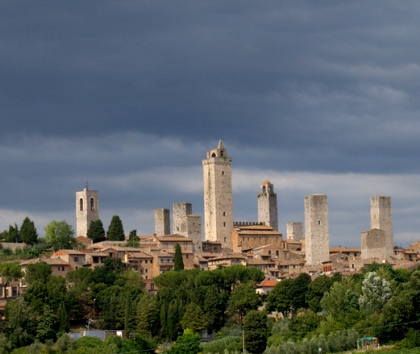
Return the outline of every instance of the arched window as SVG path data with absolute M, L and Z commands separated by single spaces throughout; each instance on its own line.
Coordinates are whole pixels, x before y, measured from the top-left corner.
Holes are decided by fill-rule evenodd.
M 211 157 L 216 157 L 216 154 L 214 153 L 212 153 Z
M 264 194 L 265 192 L 266 194 L 266 186 L 263 186 L 262 190 Z
M 83 211 L 83 198 L 80 198 L 79 203 L 80 212 L 81 211 Z
M 95 210 L 95 207 L 94 198 L 91 198 L 90 201 L 90 210 L 93 211 Z

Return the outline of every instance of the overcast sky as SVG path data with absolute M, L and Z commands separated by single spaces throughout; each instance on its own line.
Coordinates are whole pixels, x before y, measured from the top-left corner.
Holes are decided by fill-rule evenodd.
M 420 239 L 420 39 L 420 3 L 416 1 L 140 1 L 0 1 L 0 232 L 30 216 L 42 237 L 47 222 L 66 219 L 75 228 L 75 192 L 88 186 L 99 191 L 100 217 L 107 229 L 113 214 L 121 216 L 126 234 L 134 228 L 143 236 L 154 233 L 154 208 L 170 208 L 177 202 L 192 202 L 194 213 L 203 216 L 203 191 L 202 160 L 221 138 L 232 160 L 234 216 L 235 221 L 257 221 L 257 196 L 262 182 L 267 179 L 273 184 L 278 197 L 280 231 L 285 235 L 287 221 L 304 221 L 304 196 L 317 193 L 329 195 L 330 246 L 360 247 L 360 232 L 370 228 L 370 196 L 391 195 L 393 208 L 394 243 L 404 247 Z

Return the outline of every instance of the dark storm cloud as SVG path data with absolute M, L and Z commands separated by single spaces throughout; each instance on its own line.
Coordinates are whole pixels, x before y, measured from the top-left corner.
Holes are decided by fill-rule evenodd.
M 385 180 L 378 184 L 386 191 L 366 187 L 364 178 L 355 179 L 365 193 L 348 205 L 337 203 L 337 219 L 346 225 L 347 208 L 357 210 L 369 194 L 398 192 L 403 175 L 418 174 L 419 133 L 420 53 L 418 42 L 420 5 L 416 2 L 314 1 L 230 1 L 194 2 L 132 1 L 46 2 L 2 1 L 0 5 L 0 162 L 8 168 L 0 175 L 3 199 L 0 210 L 73 213 L 75 191 L 83 188 L 86 181 L 101 192 L 101 204 L 109 214 L 130 210 L 131 226 L 136 229 L 136 218 L 150 218 L 149 211 L 156 207 L 170 207 L 174 201 L 193 201 L 198 214 L 202 210 L 201 159 L 222 138 L 234 163 L 234 170 L 246 171 L 256 169 L 263 171 L 246 190 L 236 187 L 237 213 L 243 220 L 254 213 L 254 194 L 265 173 L 302 173 L 297 180 L 307 188 L 290 191 L 278 176 L 274 182 L 290 202 L 283 206 L 287 216 L 294 217 L 305 193 L 341 193 L 339 184 L 333 189 L 322 183 L 328 174 L 336 174 L 347 182 L 347 174 L 388 175 L 399 186 L 391 189 Z M 303 176 L 307 173 L 319 173 L 308 186 Z M 363 225 L 358 221 L 354 233 Z

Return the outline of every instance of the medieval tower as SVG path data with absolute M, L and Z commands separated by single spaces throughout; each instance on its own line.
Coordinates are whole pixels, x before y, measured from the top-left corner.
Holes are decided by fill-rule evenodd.
M 173 206 L 173 234 L 180 234 L 182 221 L 182 218 L 188 215 L 192 214 L 192 203 L 181 202 L 179 203 L 174 203 Z
M 316 194 L 312 195 L 306 196 L 304 201 L 305 217 L 305 223 L 306 261 L 307 265 L 320 265 L 322 262 L 329 261 L 329 235 L 328 212 L 327 196 Z
M 83 191 L 76 192 L 76 236 L 83 236 L 87 237 L 87 234 L 91 221 L 95 221 L 99 219 L 99 210 L 98 191 L 94 190 L 89 190 L 87 186 Z
M 205 239 L 208 241 L 221 242 L 222 247 L 232 249 L 233 210 L 232 193 L 232 178 L 231 169 L 232 159 L 227 156 L 227 152 L 224 147 L 222 141 L 220 140 L 217 148 L 207 151 L 207 158 L 202 161 L 203 166 L 204 184 L 204 210 L 205 232 Z
M 371 229 L 378 229 L 384 231 L 385 241 L 383 246 L 385 247 L 385 258 L 393 257 L 394 255 L 393 246 L 394 248 L 393 239 L 392 210 L 391 203 L 391 196 L 375 196 L 370 199 L 371 227 Z
M 260 187 L 260 192 L 258 195 L 258 222 L 268 226 L 272 226 L 273 230 L 278 231 L 278 219 L 277 200 L 277 196 L 274 192 L 273 184 L 272 184 L 267 180 L 265 180 Z
M 170 234 L 170 210 L 168 209 L 163 208 L 159 208 L 154 210 L 154 215 L 155 233 L 157 236 L 161 236 Z

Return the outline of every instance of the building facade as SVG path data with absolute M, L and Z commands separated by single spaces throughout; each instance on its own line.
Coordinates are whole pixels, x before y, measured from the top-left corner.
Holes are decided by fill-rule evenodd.
M 170 234 L 170 210 L 168 209 L 163 208 L 159 208 L 154 210 L 154 218 L 155 234 L 158 236 L 166 235 Z
M 274 190 L 273 184 L 272 184 L 267 180 L 265 180 L 260 187 L 260 192 L 258 195 L 258 222 L 272 227 L 274 231 L 278 231 L 278 217 L 277 196 Z

